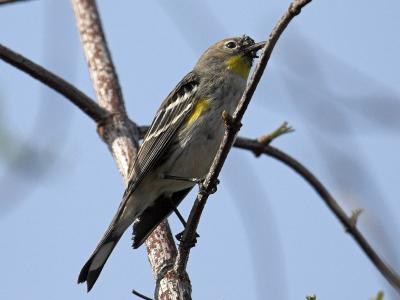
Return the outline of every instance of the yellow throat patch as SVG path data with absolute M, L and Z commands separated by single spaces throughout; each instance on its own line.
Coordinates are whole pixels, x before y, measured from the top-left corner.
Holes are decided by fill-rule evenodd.
M 236 55 L 226 61 L 227 68 L 240 76 L 244 79 L 247 79 L 248 76 L 250 71 L 251 67 L 246 58 L 241 55 Z
M 187 126 L 189 126 L 193 124 L 202 114 L 204 112 L 208 110 L 210 106 L 210 100 L 206 99 L 201 99 L 196 105 L 193 111 L 189 117 L 186 123 Z

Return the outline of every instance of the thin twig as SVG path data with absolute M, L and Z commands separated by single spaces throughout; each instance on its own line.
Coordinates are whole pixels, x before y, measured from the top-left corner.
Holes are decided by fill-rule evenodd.
M 272 157 L 280 161 L 292 169 L 308 182 L 319 195 L 332 212 L 339 220 L 342 224 L 347 232 L 353 237 L 356 242 L 384 277 L 393 287 L 400 295 L 400 276 L 387 264 L 383 260 L 376 252 L 357 228 L 356 224 L 352 218 L 347 216 L 345 212 L 320 181 L 304 166 L 299 162 L 287 154 L 276 148 L 269 145 L 262 144 L 255 140 L 244 138 L 238 138 L 235 143 L 235 147 L 252 151 L 255 155 L 262 153 Z
M 254 74 L 247 87 L 232 117 L 226 113 L 224 117 L 226 128 L 224 136 L 213 162 L 208 174 L 202 185 L 202 188 L 198 194 L 190 213 L 186 228 L 182 237 L 182 241 L 179 245 L 178 254 L 175 262 L 173 271 L 180 276 L 186 269 L 187 263 L 189 256 L 191 247 L 193 243 L 202 212 L 209 196 L 212 192 L 216 184 L 220 172 L 230 150 L 235 140 L 236 135 L 240 128 L 242 118 L 244 114 L 264 71 L 276 43 L 282 33 L 289 23 L 296 15 L 300 13 L 302 7 L 308 4 L 312 0 L 294 0 L 291 4 L 286 12 L 277 24 L 271 33 L 265 46 L 264 51 L 256 68 Z
M 272 142 L 272 140 L 273 140 L 282 135 L 285 134 L 289 133 L 294 132 L 294 128 L 293 128 L 290 126 L 287 125 L 289 124 L 285 121 L 282 125 L 272 132 L 272 133 L 265 135 L 262 136 L 257 139 L 261 144 L 268 144 Z
M 146 296 L 135 290 L 132 290 L 132 294 L 133 294 L 142 299 L 149 300 L 154 300 L 151 298 Z
M 102 108 L 86 95 L 74 86 L 58 76 L 19 54 L 0 44 L 0 57 L 1 59 L 40 81 L 49 87 L 55 90 L 64 96 L 91 118 L 97 123 L 105 121 L 108 115 L 107 111 Z

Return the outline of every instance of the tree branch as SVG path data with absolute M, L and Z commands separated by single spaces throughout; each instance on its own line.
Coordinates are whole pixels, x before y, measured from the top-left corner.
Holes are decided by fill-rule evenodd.
M 125 113 L 124 103 L 121 90 L 118 79 L 107 44 L 100 18 L 95 1 L 89 0 L 71 0 L 73 7 L 80 37 L 88 65 L 90 75 L 92 80 L 98 103 L 108 111 L 112 113 Z
M 400 295 L 400 276 L 388 265 L 380 257 L 357 228 L 355 223 L 352 218 L 347 216 L 345 212 L 320 181 L 304 166 L 299 162 L 287 154 L 276 148 L 259 142 L 260 141 L 243 138 L 238 138 L 235 144 L 236 148 L 244 149 L 252 151 L 256 155 L 262 153 L 272 157 L 280 161 L 292 169 L 308 182 L 323 200 L 330 210 L 338 219 L 342 224 L 346 230 L 354 239 L 368 257 L 384 277 Z
M 126 114 L 121 90 L 104 34 L 96 4 L 94 0 L 72 0 L 73 7 L 82 44 L 88 64 L 89 70 L 96 93 L 98 102 L 101 106 L 113 115 L 113 119 L 97 129 L 98 133 L 107 144 L 117 164 L 118 168 L 126 183 L 128 182 L 129 167 L 136 156 L 138 148 L 139 130 L 136 124 L 128 119 Z M 155 298 L 159 299 L 165 296 L 178 295 L 179 297 L 191 289 L 190 282 L 188 276 L 180 278 L 159 277 L 166 268 L 170 267 L 176 256 L 176 248 L 167 219 L 156 228 L 146 241 L 147 250 L 154 277 L 157 281 L 157 286 Z
M 138 132 L 135 130 L 136 126 L 127 126 L 128 123 L 121 90 L 104 34 L 96 4 L 94 0 L 71 0 L 76 19 L 76 22 L 85 56 L 87 61 L 90 75 L 99 105 L 113 116 L 106 124 L 102 124 L 98 129 L 98 133 L 108 146 L 113 156 L 119 170 L 126 183 L 130 161 L 136 156 L 138 148 Z
M 173 270 L 178 276 L 182 276 L 186 268 L 190 252 L 195 236 L 202 212 L 209 196 L 213 191 L 216 185 L 219 174 L 230 150 L 234 143 L 236 135 L 240 128 L 242 118 L 245 112 L 264 71 L 276 43 L 284 30 L 292 19 L 298 14 L 304 6 L 308 4 L 312 0 L 294 0 L 290 5 L 288 9 L 272 31 L 264 48 L 264 51 L 256 68 L 252 78 L 247 86 L 245 91 L 232 117 L 225 113 L 223 116 L 225 122 L 226 128 L 224 136 L 208 174 L 205 179 L 195 201 L 190 213 L 186 228 L 183 234 L 182 240 L 179 246 L 177 258 L 175 262 Z
M 90 98 L 74 86 L 58 76 L 19 54 L 0 44 L 0 58 L 10 64 L 53 89 L 63 95 L 97 123 L 104 122 L 109 115 L 109 113 L 98 105 Z

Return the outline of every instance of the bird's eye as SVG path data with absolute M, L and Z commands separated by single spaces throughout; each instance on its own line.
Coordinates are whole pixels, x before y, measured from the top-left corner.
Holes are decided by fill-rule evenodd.
M 231 41 L 225 44 L 227 45 L 224 45 L 228 48 L 232 49 L 237 47 L 237 44 L 235 42 Z

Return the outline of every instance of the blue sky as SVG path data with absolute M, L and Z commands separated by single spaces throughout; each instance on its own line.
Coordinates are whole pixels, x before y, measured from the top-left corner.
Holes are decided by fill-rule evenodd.
M 364 208 L 359 224 L 361 230 L 384 258 L 400 272 L 400 256 L 398 243 L 400 204 L 397 198 L 399 183 L 400 78 L 398 1 L 314 1 L 289 26 L 276 47 L 269 65 L 243 121 L 242 136 L 254 137 L 267 133 L 287 120 L 297 131 L 279 139 L 273 144 L 296 157 L 316 174 L 349 213 L 354 208 Z M 0 61 L 0 266 L 0 299 L 132 299 L 131 290 L 135 289 L 152 296 L 154 285 L 144 247 L 134 251 L 130 248 L 130 232 L 126 233 L 113 253 L 92 292 L 87 295 L 84 287 L 76 284 L 78 274 L 115 212 L 123 192 L 122 181 L 107 149 L 97 136 L 94 123 L 63 98 L 17 70 Z M 199 230 L 201 237 L 190 258 L 188 271 L 191 277 L 194 299 L 304 299 L 306 295 L 315 294 L 321 299 L 369 299 L 383 289 L 388 300 L 399 298 L 308 185 L 298 176 L 278 162 L 266 157 L 256 159 L 249 153 L 233 149 L 224 167 L 218 192 L 208 202 Z M 108 41 L 121 83 L 129 116 L 140 124 L 148 124 L 159 104 L 179 80 L 192 68 L 200 54 L 211 44 L 225 37 L 247 34 L 259 41 L 265 38 L 290 2 L 282 1 L 206 1 L 202 4 L 184 1 L 103 1 L 98 3 Z M 93 97 L 93 91 L 77 34 L 69 1 L 42 0 L 0 7 L 0 42 L 59 74 Z M 182 205 L 181 211 L 187 216 L 195 195 L 191 193 Z M 170 220 L 174 233 L 183 230 L 173 215 Z

